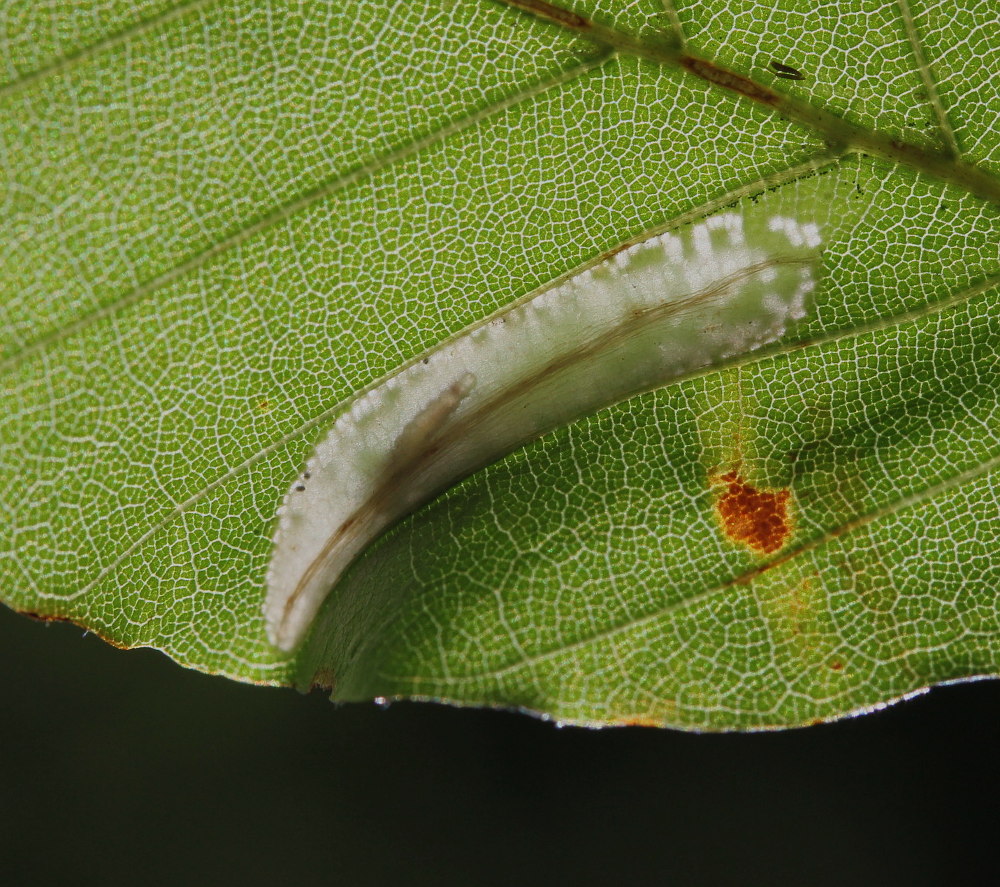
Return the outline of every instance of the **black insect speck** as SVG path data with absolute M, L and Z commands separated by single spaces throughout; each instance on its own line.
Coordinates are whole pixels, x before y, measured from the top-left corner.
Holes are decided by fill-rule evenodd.
M 771 61 L 770 66 L 773 72 L 778 76 L 786 79 L 797 80 L 805 80 L 804 75 L 798 69 L 775 61 Z

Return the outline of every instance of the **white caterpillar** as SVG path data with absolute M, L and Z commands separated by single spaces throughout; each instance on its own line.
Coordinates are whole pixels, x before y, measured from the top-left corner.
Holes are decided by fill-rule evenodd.
M 264 607 L 269 639 L 280 649 L 291 652 L 300 642 L 326 597 L 356 556 L 390 525 L 469 474 L 548 431 L 622 399 L 780 339 L 789 323 L 804 316 L 820 242 L 818 226 L 778 215 L 750 228 L 740 214 L 727 212 L 683 230 L 650 238 L 469 328 L 354 400 L 322 439 L 279 510 Z

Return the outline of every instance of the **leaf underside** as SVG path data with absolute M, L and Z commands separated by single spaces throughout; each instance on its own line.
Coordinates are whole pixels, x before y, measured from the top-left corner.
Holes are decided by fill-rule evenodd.
M 330 686 L 337 700 L 403 696 L 521 708 L 572 723 L 651 723 L 691 729 L 757 729 L 800 725 L 865 710 L 946 681 L 996 675 L 1000 661 L 998 495 L 1000 392 L 1000 68 L 994 0 L 851 2 L 582 3 L 560 9 L 541 2 L 316 3 L 96 2 L 47 6 L 16 1 L 0 10 L 1 357 L 6 407 L 0 420 L 2 597 L 14 608 L 47 617 L 71 618 L 121 646 L 156 646 L 184 665 L 256 683 Z M 316 441 L 354 394 L 491 312 L 623 245 L 729 206 L 820 217 L 824 234 L 821 284 L 808 318 L 780 346 L 582 418 L 467 479 L 381 537 L 343 578 L 296 656 L 280 656 L 266 641 L 261 607 L 276 507 Z M 733 533 L 747 505 L 777 508 L 783 536 L 767 551 Z M 783 79 L 770 62 L 801 70 L 803 80 Z

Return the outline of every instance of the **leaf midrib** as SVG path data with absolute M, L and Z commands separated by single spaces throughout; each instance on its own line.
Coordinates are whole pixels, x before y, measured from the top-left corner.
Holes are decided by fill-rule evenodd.
M 495 0 L 614 50 L 690 74 L 718 89 L 770 109 L 779 116 L 813 131 L 827 143 L 831 151 L 845 157 L 853 153 L 870 154 L 952 184 L 978 197 L 1000 204 L 1000 180 L 977 167 L 960 161 L 951 147 L 953 142 L 937 98 L 937 93 L 922 54 L 911 21 L 907 27 L 908 6 L 901 12 L 915 63 L 924 85 L 926 97 L 949 145 L 946 150 L 935 151 L 844 119 L 831 112 L 725 67 L 709 58 L 687 50 L 685 46 L 670 40 L 647 38 L 580 19 L 580 23 L 567 20 L 566 15 L 580 17 L 561 6 L 542 0 Z
M 758 102 L 766 95 L 765 103 L 778 114 L 821 135 L 830 147 L 830 155 L 844 159 L 852 153 L 870 153 L 900 165 L 908 166 L 1000 204 L 1000 181 L 972 166 L 961 162 L 949 151 L 935 152 L 850 123 L 825 110 L 782 93 L 667 42 L 644 39 L 628 33 L 588 23 L 586 30 L 552 17 L 546 9 L 576 16 L 567 9 L 539 0 L 496 0 L 500 4 L 523 10 L 530 5 L 529 14 L 558 25 L 574 37 L 586 37 L 598 47 L 595 55 L 461 118 L 453 119 L 348 171 L 337 174 L 92 311 L 23 345 L 0 360 L 0 373 L 19 365 L 25 358 L 62 341 L 77 332 L 140 301 L 220 255 L 316 203 L 487 118 L 595 69 L 618 53 L 629 54 L 684 71 L 719 88 Z M 66 69 L 101 50 L 120 44 L 135 35 L 219 0 L 190 0 L 134 24 L 0 88 L 0 97 L 44 77 Z M 928 67 L 924 60 L 903 0 L 902 16 L 928 100 L 947 142 L 953 144 Z

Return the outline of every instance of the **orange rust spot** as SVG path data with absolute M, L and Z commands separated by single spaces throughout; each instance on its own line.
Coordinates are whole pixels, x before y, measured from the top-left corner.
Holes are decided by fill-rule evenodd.
M 787 541 L 791 532 L 789 509 L 790 494 L 789 490 L 774 490 L 758 489 L 744 481 L 737 471 L 732 471 L 717 478 L 717 482 L 727 486 L 716 504 L 716 511 L 725 534 L 733 541 L 743 544 L 760 554 L 771 554 L 781 549 Z

